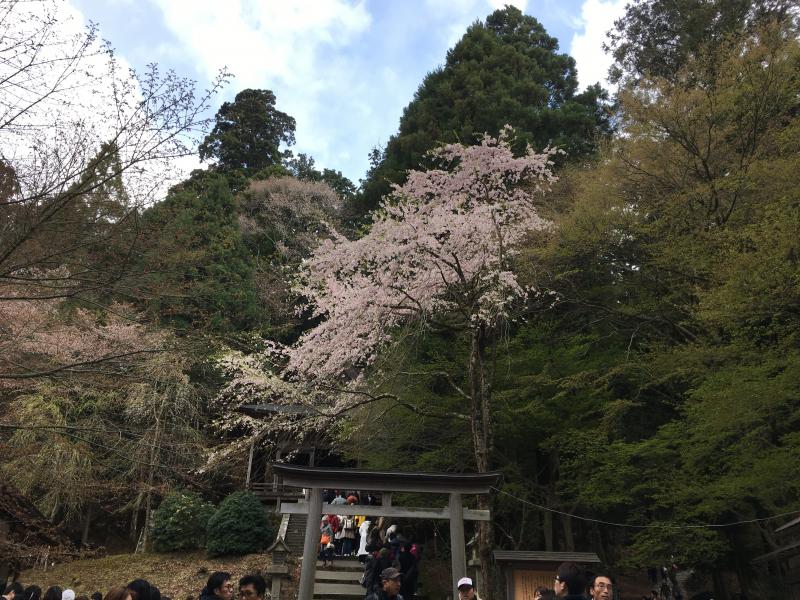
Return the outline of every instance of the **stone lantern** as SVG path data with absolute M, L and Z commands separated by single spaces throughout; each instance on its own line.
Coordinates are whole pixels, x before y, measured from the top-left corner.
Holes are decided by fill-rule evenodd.
M 271 576 L 272 581 L 271 590 L 271 594 L 272 600 L 281 600 L 281 587 L 282 579 L 289 576 L 289 569 L 286 563 L 287 557 L 290 550 L 282 538 L 278 538 L 266 551 L 272 558 L 270 566 L 266 568 L 266 573 Z

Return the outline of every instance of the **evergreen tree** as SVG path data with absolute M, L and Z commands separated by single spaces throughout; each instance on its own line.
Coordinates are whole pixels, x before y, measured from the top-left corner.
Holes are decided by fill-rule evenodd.
M 538 149 L 554 144 L 566 151 L 569 158 L 575 159 L 593 152 L 600 136 L 609 133 L 610 125 L 603 104 L 608 95 L 597 85 L 579 94 L 574 58 L 558 52 L 558 41 L 549 35 L 536 19 L 509 6 L 491 14 L 484 23 L 477 22 L 470 26 L 460 41 L 448 52 L 445 65 L 427 75 L 401 117 L 398 133 L 391 137 L 385 149 L 372 156 L 372 167 L 362 183 L 362 192 L 355 202 L 354 212 L 362 214 L 377 207 L 380 198 L 389 192 L 391 184 L 403 182 L 406 171 L 427 165 L 426 153 L 441 143 L 458 142 L 475 145 L 483 133 L 497 134 L 508 123 L 515 128 L 518 152 L 528 142 Z
M 276 97 L 271 90 L 245 89 L 237 94 L 233 102 L 224 102 L 217 113 L 215 126 L 199 147 L 200 160 L 215 159 L 215 167 L 222 172 L 240 171 L 245 175 L 251 175 L 270 166 L 280 164 L 285 155 L 280 149 L 281 144 L 291 145 L 294 143 L 295 119 L 275 108 Z
M 150 307 L 164 320 L 178 326 L 206 326 L 223 331 L 248 328 L 257 322 L 259 312 L 253 280 L 253 263 L 242 238 L 238 222 L 238 206 L 223 176 L 207 172 L 195 172 L 188 181 L 172 189 L 166 199 L 146 212 L 144 218 L 150 240 L 144 260 L 151 271 L 144 293 L 151 298 Z

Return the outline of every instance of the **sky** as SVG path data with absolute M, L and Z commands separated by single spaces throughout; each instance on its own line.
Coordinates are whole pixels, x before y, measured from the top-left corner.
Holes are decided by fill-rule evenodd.
M 397 129 L 403 108 L 409 103 L 425 75 L 443 64 L 448 51 L 473 22 L 484 19 L 495 9 L 511 3 L 539 20 L 550 34 L 559 40 L 560 50 L 576 58 L 581 89 L 598 81 L 607 86 L 606 75 L 610 61 L 601 48 L 606 33 L 624 10 L 624 0 L 158 0 L 66 0 L 85 22 L 92 21 L 100 25 L 101 35 L 112 44 L 119 56 L 138 70 L 153 62 L 197 81 L 199 87 L 205 87 L 223 66 L 235 76 L 218 99 L 220 104 L 245 88 L 271 89 L 276 95 L 278 109 L 296 118 L 296 143 L 291 150 L 313 156 L 318 167 L 340 170 L 357 184 L 366 172 L 370 149 L 383 146 Z

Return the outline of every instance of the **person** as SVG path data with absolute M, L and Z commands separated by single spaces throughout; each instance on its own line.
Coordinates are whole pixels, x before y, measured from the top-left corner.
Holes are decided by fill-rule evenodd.
M 90 595 L 91 600 L 103 600 L 103 595 L 99 591 L 95 591 Z
M 400 594 L 406 599 L 411 600 L 415 597 L 418 575 L 418 567 L 416 557 L 410 553 L 410 546 L 407 541 L 402 540 L 400 546 L 397 558 L 402 576 L 402 580 Z
M 613 596 L 613 584 L 611 580 L 607 575 L 601 574 L 597 574 L 591 579 L 589 590 L 589 594 L 592 600 L 611 600 Z
M 41 600 L 42 591 L 40 587 L 35 585 L 31 585 L 25 588 L 23 595 L 24 600 Z
M 200 593 L 200 600 L 231 600 L 233 595 L 233 585 L 230 573 L 226 572 L 213 572 L 207 581 L 206 585 Z
M 577 563 L 570 561 L 566 561 L 559 566 L 557 573 L 554 579 L 555 583 L 554 587 L 557 597 L 569 600 L 585 600 L 584 592 L 587 584 L 584 570 Z
M 239 582 L 239 598 L 243 600 L 263 600 L 266 593 L 266 582 L 262 576 L 253 574 L 255 575 L 247 575 L 241 578 Z
M 472 579 L 468 577 L 463 577 L 457 581 L 457 587 L 459 600 L 480 600 L 475 590 Z
M 401 574 L 395 567 L 389 567 L 380 572 L 381 586 L 381 590 L 374 590 L 365 597 L 365 600 L 403 600 L 403 596 L 400 594 L 401 582 Z
M 369 553 L 367 549 L 368 539 L 368 535 L 371 524 L 371 520 L 364 520 L 359 527 L 359 547 L 357 553 L 358 558 L 361 562 L 365 562 Z
M 329 560 L 331 563 L 333 559 L 331 551 L 329 552 L 328 546 L 332 544 L 334 533 L 333 527 L 331 525 L 329 516 L 325 516 L 322 520 L 320 527 L 320 552 L 319 554 L 320 558 L 323 562 L 323 567 L 327 567 Z
M 44 600 L 61 600 L 62 593 L 62 589 L 58 586 L 50 586 L 45 592 L 44 596 Z
M 111 589 L 102 600 L 131 600 L 132 596 L 129 588 L 117 587 Z
M 9 584 L 7 584 L 2 595 L 5 600 L 19 600 L 23 598 L 24 592 L 24 588 L 21 583 L 17 581 L 14 581 Z
M 61 600 L 74 600 L 76 599 L 76 595 L 74 591 L 74 590 L 67 588 L 69 589 L 64 589 L 62 593 Z
M 538 586 L 534 592 L 533 600 L 556 600 L 556 594 L 554 589 L 548 588 L 544 586 Z
M 151 586 L 149 582 L 143 579 L 135 579 L 127 584 L 126 588 L 130 591 L 132 600 L 152 600 L 151 595 Z
M 354 517 L 343 515 L 339 517 L 341 525 L 341 527 L 337 537 L 341 542 L 341 554 L 344 556 L 350 556 L 353 551 L 353 546 L 356 535 L 355 528 L 355 522 Z
M 333 505 L 343 505 L 348 503 L 342 494 L 341 490 L 336 490 L 335 492 L 335 496 L 332 502 L 330 503 Z

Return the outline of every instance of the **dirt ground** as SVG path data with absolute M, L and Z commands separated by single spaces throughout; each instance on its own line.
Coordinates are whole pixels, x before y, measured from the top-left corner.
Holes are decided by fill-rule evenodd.
M 44 590 L 51 585 L 74 589 L 77 595 L 99 591 L 104 594 L 112 587 L 121 586 L 136 578 L 143 578 L 158 586 L 162 595 L 177 600 L 197 598 L 210 573 L 214 571 L 229 571 L 235 580 L 247 574 L 263 572 L 270 562 L 266 554 L 253 554 L 237 557 L 208 558 L 203 552 L 172 554 L 123 554 L 88 560 L 82 560 L 56 565 L 46 571 L 40 569 L 23 571 L 19 579 L 24 585 L 37 584 Z

